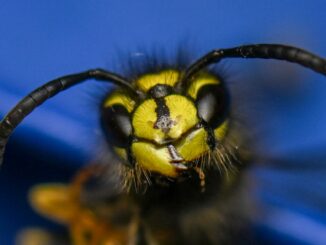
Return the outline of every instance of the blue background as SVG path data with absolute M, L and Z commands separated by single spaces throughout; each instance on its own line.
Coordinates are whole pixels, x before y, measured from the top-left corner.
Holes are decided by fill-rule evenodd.
M 186 46 L 194 59 L 212 49 L 254 43 L 282 43 L 302 47 L 326 57 L 326 4 L 323 0 L 245 1 L 240 0 L 192 1 L 188 0 L 170 1 L 141 0 L 137 1 L 91 1 L 81 0 L 61 1 L 16 1 L 1 1 L 0 12 L 0 112 L 2 116 L 26 94 L 46 82 L 62 75 L 97 67 L 107 68 L 117 72 L 122 71 L 122 66 L 126 60 L 138 58 L 150 50 L 159 50 L 172 58 L 180 46 Z M 262 215 L 255 219 L 261 239 L 271 243 L 326 244 L 326 154 L 324 150 L 326 146 L 325 78 L 303 68 L 277 61 L 257 61 L 229 60 L 223 62 L 231 81 L 231 88 L 238 113 L 248 125 L 248 131 L 255 139 L 254 148 L 258 157 L 248 176 L 256 183 L 255 196 L 263 204 Z M 84 164 L 102 150 L 97 146 L 102 136 L 98 124 L 98 100 L 95 95 L 101 94 L 102 86 L 91 82 L 75 87 L 47 102 L 28 117 L 15 132 L 8 147 L 5 163 L 0 173 L 0 244 L 13 244 L 14 233 L 26 226 L 44 225 L 54 229 L 60 229 L 34 214 L 28 206 L 26 200 L 27 191 L 33 183 L 55 181 L 67 181 L 77 167 Z

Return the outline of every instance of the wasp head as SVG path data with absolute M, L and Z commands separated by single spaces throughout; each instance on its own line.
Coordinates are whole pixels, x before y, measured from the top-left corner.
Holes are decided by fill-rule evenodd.
M 178 177 L 180 173 L 196 166 L 208 155 L 215 151 L 223 141 L 228 130 L 229 94 L 220 78 L 210 73 L 204 72 L 196 75 L 189 81 L 181 83 L 182 72 L 173 69 L 150 74 L 144 74 L 137 79 L 134 84 L 136 88 L 144 94 L 143 98 L 136 98 L 124 90 L 116 90 L 106 97 L 102 105 L 101 119 L 102 125 L 108 140 L 117 154 L 131 167 L 137 166 L 144 170 L 173 178 Z

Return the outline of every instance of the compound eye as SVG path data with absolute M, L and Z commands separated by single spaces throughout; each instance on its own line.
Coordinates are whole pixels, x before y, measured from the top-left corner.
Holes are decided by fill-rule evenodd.
M 224 121 L 227 114 L 229 110 L 229 95 L 226 89 L 221 85 L 206 85 L 201 87 L 197 94 L 196 103 L 198 112 L 198 116 L 209 124 L 213 128 L 215 128 Z
M 130 119 L 130 115 L 126 108 L 121 105 L 117 104 L 111 106 L 102 108 L 101 119 L 101 123 L 108 141 L 115 146 L 124 148 L 128 147 L 129 136 L 132 134 L 132 127 Z

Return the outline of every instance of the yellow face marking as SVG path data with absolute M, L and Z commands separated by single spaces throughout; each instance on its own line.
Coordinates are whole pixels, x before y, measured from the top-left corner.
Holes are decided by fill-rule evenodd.
M 71 218 L 76 212 L 76 208 L 73 199 L 71 198 L 69 186 L 61 184 L 44 184 L 33 187 L 29 195 L 30 201 L 34 209 L 43 215 L 56 221 L 64 223 L 68 222 Z
M 220 82 L 215 76 L 208 74 L 203 74 L 201 75 L 193 81 L 191 83 L 188 89 L 187 93 L 194 99 L 196 99 L 199 89 L 205 85 L 214 84 L 219 84 Z
M 146 74 L 140 77 L 136 82 L 137 87 L 144 92 L 146 92 L 153 87 L 158 84 L 162 84 L 169 85 L 173 87 L 176 83 L 178 81 L 179 75 L 179 71 L 173 70 L 166 70 L 161 72 L 152 74 Z
M 208 144 L 206 143 L 207 137 L 207 133 L 205 129 L 203 127 L 192 132 L 179 142 L 176 146 L 177 151 L 178 151 L 182 158 L 186 160 L 187 161 L 192 161 L 198 158 L 206 153 L 210 150 Z
M 196 125 L 199 121 L 197 116 L 197 112 L 194 104 L 190 100 L 183 96 L 179 95 L 172 95 L 164 97 L 166 105 L 169 109 L 170 114 L 170 118 L 173 123 L 170 129 L 166 134 L 159 128 L 155 128 L 155 124 L 157 120 L 157 115 L 156 111 L 157 106 L 156 102 L 152 99 L 147 100 L 136 109 L 133 116 L 132 123 L 134 129 L 134 133 L 136 137 L 145 139 L 152 140 L 160 144 L 167 138 L 177 139 L 184 133 Z
M 164 116 L 158 120 L 157 104 L 154 99 L 147 99 L 136 107 L 136 102 L 122 91 L 116 91 L 105 101 L 104 106 L 111 106 L 115 104 L 120 104 L 125 107 L 132 116 L 133 135 L 140 141 L 134 142 L 131 146 L 131 152 L 137 164 L 143 169 L 170 177 L 177 177 L 178 173 L 177 168 L 171 163 L 172 159 L 171 154 L 165 144 L 167 139 L 176 139 L 171 143 L 174 145 L 178 155 L 184 160 L 183 164 L 200 158 L 211 150 L 207 142 L 207 131 L 203 128 L 194 128 L 199 122 L 197 115 L 197 109 L 193 101 L 182 95 L 173 94 L 168 95 L 163 98 L 169 114 L 166 116 L 171 123 L 167 126 L 158 126 L 161 119 L 165 120 Z M 146 93 L 154 86 L 160 84 L 168 85 L 173 87 L 177 83 L 180 76 L 180 72 L 175 70 L 167 70 L 157 73 L 142 75 L 136 82 L 136 87 Z M 198 92 L 204 85 L 217 84 L 221 83 L 215 76 L 208 74 L 200 74 L 191 83 L 187 92 L 191 98 L 196 99 Z M 214 137 L 219 141 L 225 138 L 228 127 L 228 122 L 226 121 L 214 130 Z M 115 152 L 122 158 L 127 160 L 127 151 L 123 148 L 114 147 Z M 157 143 L 150 143 L 141 139 L 153 141 Z M 157 144 L 163 144 L 160 148 Z
M 214 130 L 214 134 L 216 139 L 220 141 L 224 138 L 227 132 L 229 125 L 229 121 L 227 120 L 225 120 L 219 127 Z
M 119 104 L 125 107 L 129 113 L 132 112 L 135 106 L 135 101 L 131 99 L 132 98 L 123 92 L 118 90 L 117 90 L 110 95 L 104 103 L 104 107 L 108 107 L 113 105 L 115 104 Z
M 176 169 L 170 164 L 171 157 L 166 147 L 157 148 L 152 144 L 145 142 L 136 142 L 132 144 L 132 152 L 135 158 L 137 163 L 144 169 L 165 175 L 171 177 L 176 177 L 177 175 Z
M 134 133 L 136 137 L 143 138 L 156 141 L 157 142 L 161 142 L 164 138 L 164 134 L 160 129 L 156 129 L 155 130 L 154 125 L 157 119 L 157 115 L 155 111 L 156 107 L 157 107 L 156 103 L 153 99 L 149 99 L 149 100 L 144 101 L 135 111 L 133 116 L 132 123 L 134 129 Z
M 174 124 L 168 133 L 168 136 L 173 139 L 178 139 L 180 136 L 191 128 L 195 126 L 199 121 L 196 108 L 192 102 L 185 97 L 180 95 L 172 95 L 165 97 L 165 102 L 170 112 L 170 116 L 171 120 L 175 122 Z

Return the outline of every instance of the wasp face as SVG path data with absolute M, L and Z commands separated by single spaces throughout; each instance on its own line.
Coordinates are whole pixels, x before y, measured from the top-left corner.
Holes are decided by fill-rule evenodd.
M 147 95 L 145 99 L 136 98 L 122 90 L 116 90 L 106 98 L 102 106 L 101 120 L 103 128 L 109 141 L 117 154 L 132 166 L 136 164 L 143 169 L 169 177 L 177 177 L 180 172 L 188 170 L 196 162 L 215 150 L 224 138 L 227 129 L 228 99 L 228 94 L 221 80 L 209 73 L 201 73 L 194 77 L 192 81 L 188 81 L 187 85 L 180 85 L 180 71 L 174 70 L 164 70 L 158 73 L 143 75 L 135 81 L 135 88 Z

